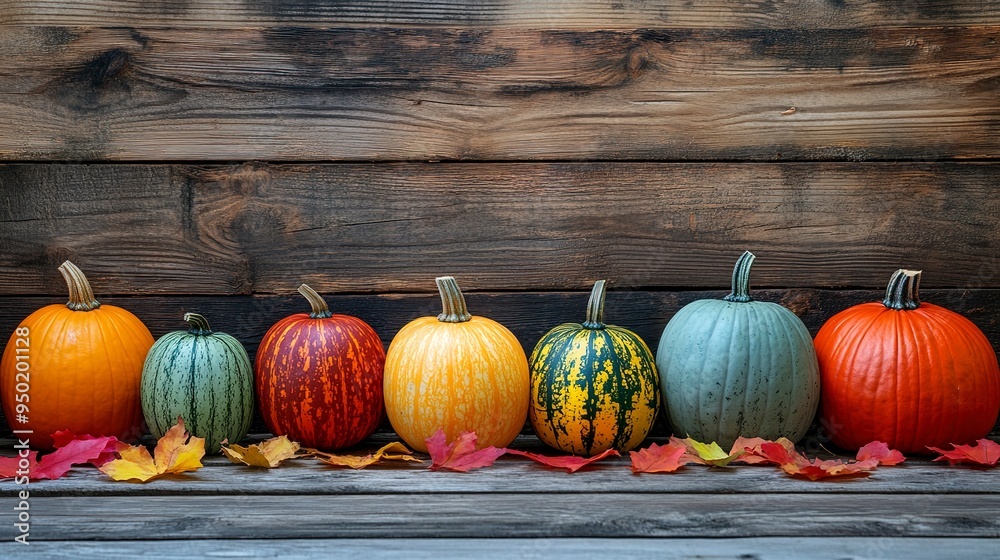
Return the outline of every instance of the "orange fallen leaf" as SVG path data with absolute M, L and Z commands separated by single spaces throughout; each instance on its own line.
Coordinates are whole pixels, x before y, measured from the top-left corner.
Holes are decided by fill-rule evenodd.
M 117 481 L 134 480 L 145 482 L 166 474 L 177 474 L 196 470 L 202 467 L 201 460 L 205 453 L 204 438 L 191 436 L 185 431 L 183 421 L 179 416 L 177 424 L 168 430 L 158 442 L 152 457 L 145 446 L 131 446 L 124 450 L 118 452 L 120 458 L 109 462 L 98 469 Z
M 879 441 L 873 441 L 859 449 L 856 458 L 859 462 L 873 459 L 877 460 L 879 465 L 891 466 L 905 462 L 905 457 L 900 451 L 889 448 L 887 443 Z
M 985 466 L 996 466 L 1000 459 L 1000 444 L 988 439 L 979 439 L 975 445 L 956 445 L 952 444 L 953 449 L 949 451 L 933 447 L 928 446 L 929 449 L 940 454 L 934 461 L 948 460 L 950 464 L 967 463 Z
M 306 448 L 308 454 L 315 456 L 321 461 L 329 465 L 349 467 L 355 469 L 362 469 L 371 465 L 387 461 L 420 462 L 424 461 L 413 456 L 413 452 L 400 442 L 392 442 L 374 452 L 363 456 L 355 455 L 340 455 L 325 453 L 314 449 Z
M 285 460 L 294 457 L 300 448 L 299 443 L 289 440 L 286 436 L 282 435 L 245 447 L 235 444 L 229 445 L 227 441 L 223 441 L 222 452 L 230 461 L 236 464 L 242 464 L 253 467 L 268 468 L 275 468 Z
M 443 430 L 438 429 L 432 437 L 425 439 L 432 461 L 431 470 L 439 470 L 444 469 L 462 472 L 493 465 L 496 459 L 503 455 L 507 450 L 492 446 L 477 450 L 476 445 L 477 437 L 475 432 L 462 432 L 454 442 L 448 445 Z
M 653 443 L 649 447 L 635 451 L 630 451 L 631 463 L 631 470 L 635 473 L 667 473 L 675 471 L 688 462 L 686 446 L 669 443 L 665 445 L 660 445 Z
M 620 454 L 616 449 L 609 449 L 599 454 L 589 457 L 583 457 L 574 455 L 556 456 L 549 456 L 523 451 L 511 449 L 506 449 L 507 453 L 525 457 L 549 467 L 566 469 L 569 473 L 573 473 L 586 466 L 611 456 L 619 456 Z

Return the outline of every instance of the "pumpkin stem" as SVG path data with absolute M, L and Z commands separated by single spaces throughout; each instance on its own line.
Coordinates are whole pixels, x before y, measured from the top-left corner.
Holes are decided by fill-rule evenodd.
M 590 329 L 604 329 L 603 315 L 606 291 L 606 280 L 597 280 L 593 286 L 588 305 L 586 316 L 586 320 L 581 326 Z
M 185 313 L 183 319 L 190 325 L 189 332 L 190 334 L 199 335 L 208 335 L 212 334 L 211 328 L 206 318 L 200 314 L 194 313 Z
M 470 321 L 472 317 L 468 311 L 464 297 L 454 277 L 448 276 L 435 278 L 435 281 L 441 297 L 443 308 L 443 312 L 437 316 L 439 321 L 450 323 L 458 323 Z
M 887 308 L 899 310 L 908 310 L 917 309 L 921 304 L 919 297 L 919 284 L 922 271 L 900 269 L 893 273 L 888 285 L 883 303 Z
M 89 282 L 83 272 L 75 265 L 67 260 L 59 266 L 58 270 L 66 281 L 69 292 L 69 300 L 66 306 L 75 311 L 88 311 L 99 308 L 100 304 L 95 298 Z
M 308 300 L 311 306 L 310 318 L 319 319 L 330 318 L 332 315 L 326 302 L 317 292 L 307 285 L 303 283 L 298 287 L 298 292 Z
M 726 301 L 743 303 L 753 301 L 752 297 L 749 294 L 749 278 L 751 267 L 756 257 L 750 251 L 745 251 L 738 260 L 734 268 L 732 279 L 732 293 L 722 299 Z

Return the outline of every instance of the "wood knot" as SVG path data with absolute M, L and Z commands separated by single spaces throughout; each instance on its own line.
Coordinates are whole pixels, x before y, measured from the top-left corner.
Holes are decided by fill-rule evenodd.
M 644 47 L 640 46 L 632 49 L 629 54 L 627 60 L 626 67 L 629 78 L 633 80 L 639 77 L 645 70 L 649 62 L 650 56 L 649 51 Z
M 87 63 L 83 69 L 82 75 L 88 77 L 91 85 L 95 88 L 99 88 L 103 86 L 112 79 L 121 74 L 127 69 L 130 64 L 130 56 L 128 52 L 120 48 L 115 48 L 102 53 Z

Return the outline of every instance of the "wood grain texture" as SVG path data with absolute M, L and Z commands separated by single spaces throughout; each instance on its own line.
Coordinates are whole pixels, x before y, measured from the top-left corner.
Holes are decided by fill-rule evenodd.
M 263 508 L 260 495 L 230 495 L 226 497 L 177 495 L 80 497 L 38 497 L 31 500 L 32 530 L 37 540 L 129 540 L 243 538 L 366 538 L 615 537 L 791 537 L 795 536 L 1000 537 L 1000 504 L 994 495 L 879 495 L 877 500 L 868 495 L 828 494 L 818 500 L 814 494 L 755 494 L 751 500 L 744 495 L 655 493 L 641 494 L 472 494 L 444 494 L 318 495 L 269 495 Z M 10 535 L 14 527 L 7 526 L 1 535 Z
M 252 357 L 261 338 L 268 328 L 284 316 L 309 310 L 308 305 L 296 296 L 214 297 L 173 296 L 169 297 L 101 297 L 103 303 L 123 307 L 138 316 L 157 338 L 170 331 L 187 328 L 181 319 L 185 312 L 197 312 L 207 317 L 215 330 L 236 336 Z M 563 322 L 580 322 L 585 314 L 588 292 L 529 292 L 525 293 L 468 293 L 465 298 L 472 313 L 496 320 L 511 330 L 528 352 L 547 330 Z M 635 332 L 654 349 L 665 324 L 681 307 L 698 299 L 723 297 L 729 291 L 697 291 L 665 292 L 622 290 L 607 293 L 605 322 L 624 326 Z M 358 317 L 372 325 L 386 345 L 403 325 L 416 318 L 439 314 L 441 302 L 437 295 L 388 295 L 334 295 L 325 297 L 332 311 Z M 757 300 L 777 302 L 794 310 L 814 335 L 830 316 L 855 304 L 882 300 L 884 290 L 836 290 L 789 289 L 754 291 Z M 1000 290 L 941 290 L 925 289 L 922 299 L 962 313 L 980 327 L 995 347 L 1000 347 Z M 65 299 L 57 297 L 2 297 L 0 301 L 0 341 L 8 340 L 19 322 L 36 309 Z
M 311 459 L 290 460 L 277 469 L 263 470 L 234 465 L 220 455 L 203 458 L 204 468 L 190 474 L 154 480 L 144 484 L 123 484 L 111 480 L 91 467 L 76 467 L 64 478 L 31 485 L 31 497 L 197 495 L 218 497 L 238 493 L 256 496 L 422 494 L 462 493 L 469 494 L 509 493 L 524 494 L 645 494 L 670 493 L 693 494 L 813 494 L 816 502 L 832 494 L 868 495 L 934 495 L 953 494 L 995 496 L 1000 492 L 1000 479 L 989 469 L 953 467 L 910 456 L 904 467 L 881 467 L 866 479 L 829 479 L 818 483 L 789 477 L 774 467 L 754 466 L 714 469 L 692 464 L 672 474 L 632 475 L 627 457 L 609 458 L 570 476 L 559 470 L 547 469 L 526 458 L 506 454 L 493 468 L 478 470 L 474 474 L 426 470 L 430 462 L 394 467 L 373 467 L 363 470 L 330 467 Z M 550 455 L 557 454 L 533 436 L 519 436 L 511 447 Z M 399 438 L 392 434 L 377 434 L 351 452 L 362 455 Z M 804 440 L 799 448 L 814 456 L 831 457 L 819 447 L 819 440 Z M 20 488 L 11 483 L 0 489 L 0 498 L 12 498 Z M 665 444 L 665 437 L 648 440 Z M 4 440 L 8 450 L 14 441 Z M 259 441 L 261 435 L 247 441 Z
M 797 0 L 742 1 L 736 0 L 700 0 L 686 3 L 594 0 L 525 1 L 503 0 L 381 0 L 316 2 L 308 0 L 163 0 L 152 3 L 140 0 L 91 0 L 83 3 L 66 0 L 1 0 L 0 5 L 0 24 L 90 26 L 169 25 L 179 27 L 215 27 L 226 28 L 269 25 L 364 26 L 447 26 L 460 22 L 467 25 L 498 27 L 588 29 L 615 29 L 658 26 L 682 27 L 769 28 L 819 27 L 826 28 L 862 28 L 880 26 L 919 26 L 1000 23 L 1000 7 L 989 0 L 907 0 L 885 1 L 871 0 L 816 2 Z
M 1000 198 L 995 196 L 997 164 L 916 163 L 910 164 L 703 164 L 591 163 L 270 165 L 257 163 L 236 166 L 19 164 L 0 166 L 4 198 L 0 210 L 0 294 L 66 294 L 56 266 L 70 258 L 87 273 L 97 294 L 288 294 L 305 281 L 321 293 L 434 292 L 433 277 L 454 274 L 465 291 L 587 289 L 597 277 L 608 279 L 610 288 L 728 288 L 734 259 L 745 249 L 757 253 L 750 287 L 863 287 L 883 290 L 891 273 L 899 267 L 923 269 L 923 286 L 968 289 L 1000 286 Z
M 36 542 L 29 546 L 33 556 L 57 560 L 130 560 L 154 552 L 159 560 L 186 560 L 204 557 L 273 558 L 326 559 L 335 551 L 336 556 L 346 558 L 406 558 L 410 560 L 433 560 L 480 557 L 488 550 L 488 558 L 522 560 L 577 560 L 593 558 L 639 557 L 678 560 L 705 559 L 708 553 L 712 560 L 800 560 L 807 549 L 810 560 L 843 560 L 891 557 L 919 560 L 939 560 L 945 551 L 957 558 L 987 558 L 996 551 L 996 540 L 987 538 L 937 538 L 930 542 L 926 538 L 848 537 L 825 538 L 800 536 L 793 538 L 692 538 L 688 539 L 620 538 L 454 539 L 282 539 L 201 540 L 85 542 L 77 541 Z M 0 544 L 0 554 L 12 560 L 23 552 L 23 545 L 5 541 Z
M 0 37 L 0 159 L 13 160 L 541 160 L 903 160 L 995 158 L 1000 151 L 1000 106 L 996 102 L 1000 71 L 1000 26 L 869 29 L 645 29 L 626 31 L 521 30 L 477 28 L 324 28 L 278 27 L 233 29 L 36 27 L 9 26 Z

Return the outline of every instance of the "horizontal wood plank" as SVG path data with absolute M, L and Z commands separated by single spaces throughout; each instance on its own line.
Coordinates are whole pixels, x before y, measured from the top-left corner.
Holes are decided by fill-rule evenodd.
M 29 27 L 5 27 L 0 46 L 0 160 L 511 160 L 534 159 L 585 160 L 898 160 L 996 157 L 1000 150 L 1000 106 L 996 102 L 1000 60 L 1000 26 L 870 29 L 760 29 L 520 30 L 476 28 L 324 28 L 278 27 L 234 29 Z
M 647 494 L 410 494 L 276 496 L 230 495 L 225 497 L 176 495 L 85 497 L 39 497 L 31 500 L 32 530 L 37 540 L 117 540 L 277 538 L 282 539 L 364 537 L 370 538 L 611 537 L 789 537 L 808 535 L 817 537 L 862 536 L 914 537 L 1000 537 L 1000 502 L 992 495 L 880 495 L 875 499 L 869 495 L 829 494 L 818 500 L 814 494 L 761 494 L 747 495 L 651 493 Z M 9 541 L 14 530 L 8 523 L 1 534 Z
M 1000 493 L 1000 479 L 993 470 L 948 466 L 912 456 L 900 467 L 880 467 L 868 478 L 834 479 L 816 482 L 789 477 L 775 467 L 738 465 L 732 468 L 712 468 L 691 464 L 672 474 L 632 474 L 627 456 L 610 458 L 571 475 L 561 470 L 546 468 L 528 459 L 507 454 L 492 467 L 469 473 L 427 471 L 428 462 L 356 470 L 330 467 L 310 458 L 287 461 L 279 469 L 263 470 L 234 465 L 220 455 L 203 458 L 204 467 L 195 472 L 136 484 L 115 482 L 90 466 L 75 467 L 66 477 L 57 480 L 33 482 L 30 486 L 31 497 L 91 496 L 95 497 L 177 495 L 181 496 L 272 495 L 349 495 L 470 493 L 474 494 L 504 493 L 577 495 L 582 494 L 631 494 L 680 493 L 705 495 L 716 494 L 814 494 L 817 502 L 832 494 L 915 494 L 928 495 L 953 494 L 994 496 Z M 399 441 L 395 434 L 377 434 L 349 453 L 365 455 L 390 441 Z M 557 454 L 532 436 L 519 436 L 510 447 L 551 455 Z M 812 456 L 830 457 L 814 434 L 799 444 L 802 450 Z M 22 487 L 10 484 L 0 489 L 0 498 L 13 498 Z M 665 443 L 665 438 L 654 438 L 643 444 Z M 5 450 L 12 448 L 13 440 L 3 440 Z M 259 441 L 261 436 L 254 436 L 247 441 Z
M 893 270 L 904 267 L 924 270 L 922 286 L 967 289 L 1000 287 L 1000 199 L 995 195 L 998 164 L 919 163 L 733 164 L 582 163 L 273 165 L 254 163 L 234 166 L 17 164 L 0 166 L 0 180 L 6 196 L 0 208 L 0 295 L 64 295 L 66 289 L 55 267 L 69 258 L 87 272 L 98 295 L 193 294 L 290 294 L 304 281 L 322 293 L 434 292 L 434 276 L 453 274 L 465 290 L 587 290 L 596 278 L 608 278 L 610 288 L 728 288 L 734 259 L 745 249 L 758 254 L 751 282 L 754 287 L 863 287 L 883 290 Z
M 187 329 L 182 317 L 185 312 L 198 312 L 208 317 L 216 331 L 229 333 L 241 341 L 252 356 L 266 330 L 284 316 L 309 310 L 306 302 L 298 296 L 220 297 L 116 297 L 102 298 L 103 303 L 124 307 L 138 316 L 157 338 L 170 331 Z M 561 323 L 582 321 L 589 293 L 583 291 L 570 293 L 471 293 L 465 295 L 471 312 L 497 320 L 509 328 L 528 352 L 547 330 Z M 607 293 L 605 321 L 629 328 L 641 336 L 654 350 L 665 325 L 681 307 L 698 299 L 723 297 L 728 291 L 700 291 L 662 292 L 622 290 Z M 441 313 L 438 295 L 332 295 L 325 298 L 334 312 L 360 317 L 373 326 L 387 346 L 399 329 L 414 318 Z M 780 303 L 798 314 L 813 335 L 832 314 L 859 303 L 881 300 L 885 292 L 874 290 L 835 290 L 789 289 L 753 291 L 755 299 Z M 994 346 L 1000 347 L 1000 290 L 923 290 L 923 300 L 941 305 L 962 313 L 980 327 Z M 2 297 L 0 301 L 0 341 L 7 341 L 21 320 L 35 310 L 66 298 L 32 297 Z
M 823 27 L 858 28 L 881 26 L 963 25 L 981 23 L 1000 24 L 1000 7 L 989 0 L 948 1 L 940 0 L 908 0 L 904 2 L 887 2 L 875 0 L 808 2 L 797 0 L 775 0 L 764 3 L 732 0 L 702 0 L 684 3 L 664 2 L 611 2 L 599 0 L 368 0 L 348 2 L 318 2 L 307 0 L 169 0 L 152 3 L 139 0 L 90 0 L 83 2 L 64 0 L 1 0 L 0 5 L 0 24 L 53 26 L 134 25 L 167 25 L 179 27 L 220 27 L 225 28 L 272 25 L 316 25 L 425 26 L 462 24 L 493 27 L 613 29 L 657 26 L 751 28 Z
M 896 557 L 912 560 L 938 560 L 946 553 L 957 558 L 988 558 L 996 551 L 996 541 L 988 538 L 938 538 L 931 541 L 924 538 L 856 537 L 798 537 L 793 538 L 772 537 L 768 538 L 634 538 L 440 539 L 292 539 L 270 540 L 261 539 L 219 540 L 128 541 L 95 542 L 77 541 L 34 542 L 29 546 L 33 556 L 56 560 L 129 559 L 152 555 L 161 560 L 186 560 L 204 557 L 273 558 L 326 559 L 334 555 L 345 558 L 405 558 L 409 560 L 432 560 L 481 557 L 521 560 L 526 559 L 577 560 L 589 558 L 647 557 L 668 560 L 690 560 L 710 558 L 716 560 L 800 560 L 805 550 L 811 560 L 840 560 Z M 24 551 L 23 545 L 7 541 L 0 543 L 0 553 L 11 560 Z

